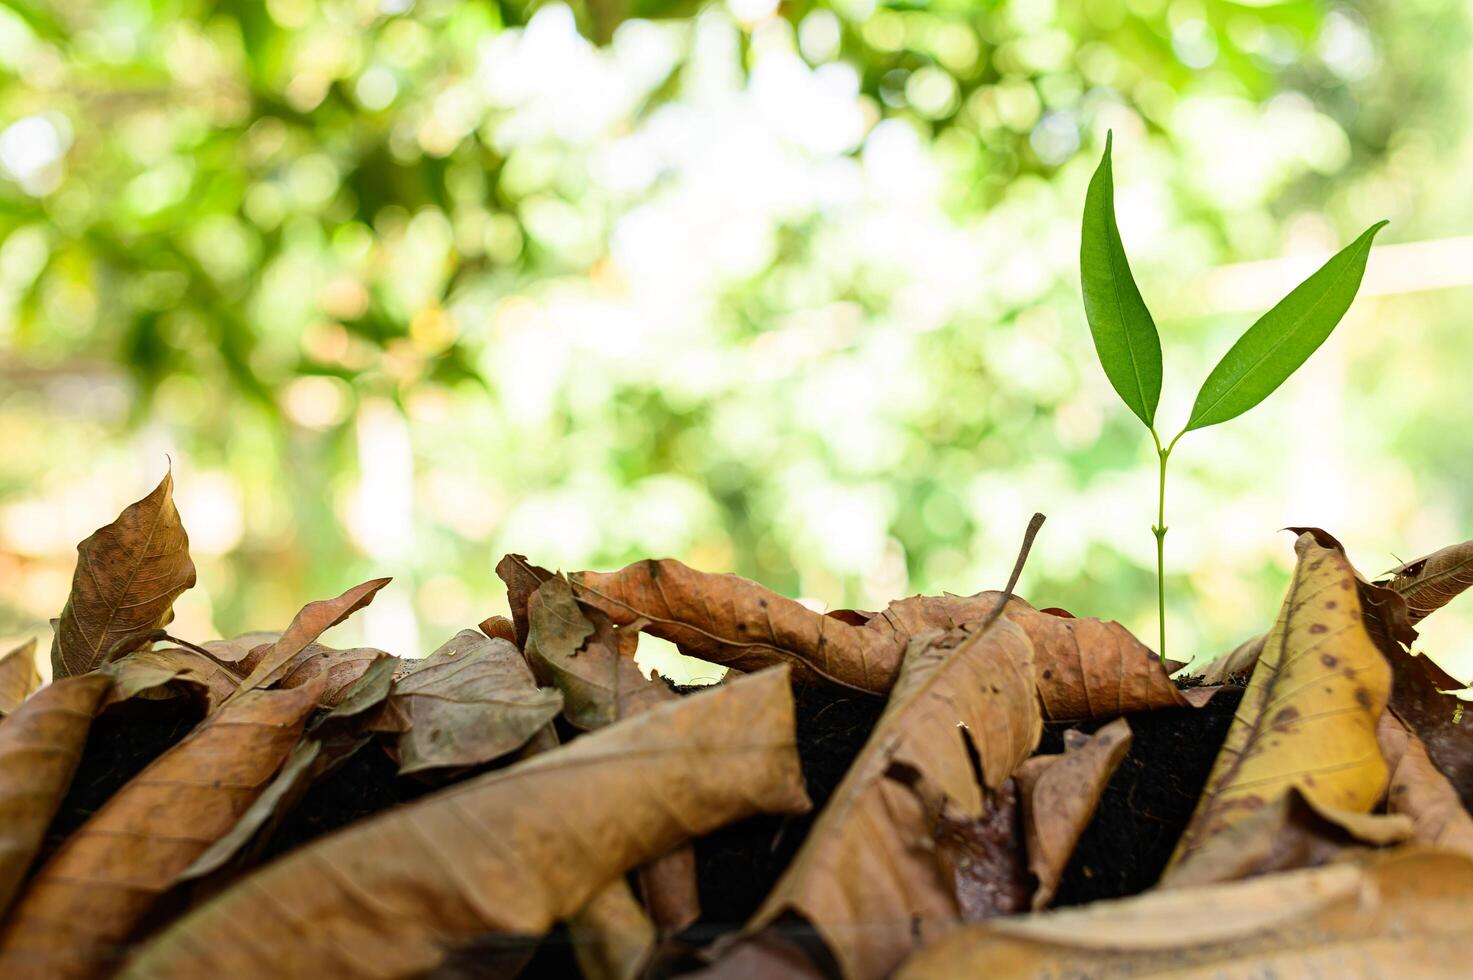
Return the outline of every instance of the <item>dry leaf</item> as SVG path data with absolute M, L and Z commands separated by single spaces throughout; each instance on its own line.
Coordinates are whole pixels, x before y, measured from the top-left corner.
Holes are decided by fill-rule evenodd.
M 1148 893 L 1134 898 L 991 922 L 959 930 L 913 956 L 897 974 L 897 980 L 929 980 L 939 977 L 1027 978 L 1168 976 L 1182 980 L 1245 980 L 1268 977 L 1439 977 L 1459 974 L 1456 964 L 1466 962 L 1467 922 L 1473 914 L 1473 860 L 1458 854 L 1413 848 L 1343 864 L 1197 888 Z
M 1413 820 L 1412 840 L 1420 844 L 1458 851 L 1473 857 L 1473 822 L 1447 778 L 1433 765 L 1420 740 L 1391 710 L 1381 716 L 1378 728 L 1378 741 L 1391 773 L 1387 796 L 1388 811 L 1405 814 Z
M 1117 622 L 1059 616 L 1036 610 L 1021 600 L 1011 600 L 1005 615 L 1023 629 L 1033 643 L 1037 685 L 1045 716 L 1053 722 L 1111 718 L 1135 712 L 1165 708 L 1201 706 L 1215 694 L 1216 688 L 1178 689 L 1157 656 Z
M 1278 620 L 1268 639 L 1192 819 L 1168 867 L 1167 877 L 1180 873 L 1206 843 L 1295 787 L 1319 810 L 1370 811 L 1386 786 L 1387 769 L 1376 742 L 1376 722 L 1385 706 L 1390 686 L 1390 669 L 1363 626 L 1354 572 L 1342 552 L 1319 544 L 1307 533 L 1295 542 L 1299 560 Z
M 0 719 L 12 712 L 33 692 L 40 686 L 41 678 L 35 663 L 36 640 L 32 638 L 0 657 Z
M 375 648 L 336 649 L 312 642 L 288 664 L 276 686 L 283 688 L 292 688 L 307 682 L 320 671 L 326 673 L 325 682 L 319 707 L 334 708 L 374 664 L 382 658 L 388 658 L 398 664 L 398 659 L 383 651 Z
M 1386 585 L 1405 599 L 1412 624 L 1416 623 L 1449 602 L 1473 584 L 1473 541 L 1466 541 L 1460 544 L 1450 546 L 1402 565 L 1392 571 Z
M 1029 866 L 1039 883 L 1031 905 L 1036 911 L 1049 905 L 1081 835 L 1091 819 L 1107 784 L 1131 745 L 1131 731 L 1125 719 L 1120 717 L 1090 736 L 1071 730 L 1065 734 L 1067 752 L 1060 756 L 1037 756 L 1022 765 L 1016 777 L 1021 798 Z
M 950 825 L 984 817 L 1014 769 L 1032 753 L 1041 733 L 1042 721 L 1033 679 L 1032 650 L 1021 628 L 1002 618 L 983 634 L 963 629 L 914 638 L 884 714 L 788 868 L 746 929 L 748 937 L 792 913 L 814 925 L 849 979 L 887 976 L 916 943 L 930 939 L 959 920 L 957 884 L 936 855 L 937 805 L 945 805 Z
M 121 975 L 152 980 L 209 976 L 336 977 L 409 977 L 433 968 L 453 945 L 489 932 L 533 936 L 580 909 L 604 884 L 685 839 L 758 812 L 799 813 L 808 808 L 794 743 L 793 701 L 786 669 L 755 674 L 640 715 L 505 770 L 495 771 L 350 826 L 285 856 L 186 916 L 142 949 Z
M 1305 797 L 1296 786 L 1204 842 L 1190 860 L 1169 869 L 1158 886 L 1164 889 L 1190 888 L 1278 872 L 1317 866 L 1345 859 L 1348 853 L 1368 847 L 1382 847 L 1407 841 L 1413 834 L 1412 820 L 1402 815 L 1381 815 L 1320 805 Z
M 17 905 L 0 938 L 0 976 L 89 977 L 106 971 L 118 956 L 132 929 L 182 871 L 233 825 L 275 775 L 296 742 L 319 694 L 318 686 L 309 684 L 291 691 L 256 691 L 223 707 L 124 786 L 43 865 Z
M 231 639 L 214 640 L 201 644 L 201 648 L 214 660 L 241 677 L 248 675 L 281 637 L 281 633 L 270 631 L 252 631 Z
M 787 663 L 801 682 L 821 678 L 840 685 L 877 694 L 886 692 L 893 682 L 905 646 L 878 631 L 855 627 L 825 616 L 736 575 L 716 575 L 697 572 L 674 559 L 641 561 L 614 573 L 580 572 L 569 576 L 576 596 L 622 626 L 645 619 L 644 631 L 676 643 L 686 654 L 749 672 L 776 663 Z
M 125 508 L 114 522 L 98 530 L 78 546 L 78 560 L 70 593 L 58 624 L 51 654 L 54 678 L 85 673 L 144 645 L 148 634 L 171 621 L 174 598 L 195 584 L 195 569 L 188 552 L 188 540 L 172 498 L 172 474 L 168 473 L 151 494 Z
M 0 921 L 22 882 L 56 810 L 67 791 L 83 751 L 94 713 L 111 683 L 105 675 L 91 674 L 73 678 L 64 678 L 42 688 L 0 723 Z
M 204 704 L 207 712 L 215 711 L 238 687 L 239 677 L 210 658 L 185 648 L 174 647 L 154 650 L 139 650 L 104 666 L 102 670 L 113 678 L 113 687 L 104 704 L 109 705 L 139 697 L 164 697 L 181 688 Z
M 529 631 L 525 648 L 528 661 L 542 683 L 554 684 L 564 695 L 564 713 L 571 723 L 585 730 L 595 729 L 637 712 L 678 697 L 665 683 L 648 679 L 634 661 L 632 642 L 628 650 L 619 650 L 620 643 L 637 640 L 637 632 L 618 630 L 597 609 L 581 610 L 566 579 L 554 577 L 538 588 L 527 603 Z
M 1464 710 L 1456 698 L 1442 692 L 1452 690 L 1461 685 L 1427 657 L 1410 655 L 1393 649 L 1388 656 L 1393 672 L 1391 706 L 1397 714 L 1421 740 L 1427 753 L 1439 771 L 1446 776 L 1458 794 L 1465 808 L 1473 808 L 1473 711 Z
M 516 646 L 520 649 L 525 648 L 529 631 L 528 603 L 532 595 L 542 583 L 553 577 L 551 572 L 529 563 L 523 555 L 510 554 L 503 557 L 496 567 L 496 572 L 507 586 L 509 607 L 512 615 Z
M 563 696 L 553 688 L 539 688 L 521 653 L 504 640 L 491 639 L 474 630 L 463 630 L 424 660 L 408 665 L 408 671 L 396 681 L 390 698 L 409 720 L 410 728 L 398 738 L 401 775 L 433 768 L 471 766 L 494 760 L 521 747 L 562 710 Z
M 617 880 L 617 885 L 599 890 L 568 924 L 573 950 L 584 980 L 635 980 L 643 974 L 655 947 L 656 933 L 654 926 L 625 882 Z
M 479 627 L 484 634 L 491 638 L 504 639 L 517 645 L 522 646 L 517 641 L 515 625 L 513 621 L 505 617 L 497 615 L 489 617 L 480 623 Z
M 671 934 L 682 930 L 699 919 L 701 912 L 695 851 L 692 845 L 687 843 L 636 870 L 641 897 L 653 923 L 662 933 Z
M 311 602 L 299 612 L 286 630 L 252 668 L 240 685 L 235 697 L 254 689 L 273 685 L 290 669 L 294 659 L 326 630 L 342 622 L 354 612 L 370 603 L 377 592 L 392 580 L 388 578 L 380 578 L 363 583 L 346 591 L 334 599 Z

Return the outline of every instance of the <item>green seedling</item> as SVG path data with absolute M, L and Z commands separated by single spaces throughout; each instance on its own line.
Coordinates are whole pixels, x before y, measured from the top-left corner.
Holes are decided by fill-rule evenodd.
M 1166 658 L 1164 543 L 1167 530 L 1163 511 L 1168 460 L 1179 439 L 1188 432 L 1230 420 L 1256 406 L 1297 370 L 1330 334 L 1350 306 L 1359 287 L 1374 236 L 1387 222 L 1379 221 L 1308 277 L 1258 320 L 1232 346 L 1202 384 L 1185 427 L 1164 445 L 1154 423 L 1163 377 L 1161 346 L 1156 326 L 1132 276 L 1115 219 L 1110 135 L 1102 158 L 1087 191 L 1082 223 L 1081 278 L 1086 314 L 1100 362 L 1115 391 L 1151 433 L 1159 458 L 1158 519 L 1152 531 L 1156 539 L 1161 658 Z

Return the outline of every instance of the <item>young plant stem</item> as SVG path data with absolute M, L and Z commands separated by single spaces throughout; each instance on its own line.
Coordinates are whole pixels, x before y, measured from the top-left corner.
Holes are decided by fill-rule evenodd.
M 1164 515 L 1165 485 L 1169 456 L 1176 443 L 1184 432 L 1178 434 L 1167 446 L 1163 447 L 1156 432 L 1152 428 L 1151 433 L 1157 449 L 1159 461 L 1158 512 L 1157 523 L 1151 528 L 1156 540 L 1158 579 L 1159 657 L 1163 662 L 1167 659 L 1165 590 L 1164 577 L 1164 541 L 1167 531 Z

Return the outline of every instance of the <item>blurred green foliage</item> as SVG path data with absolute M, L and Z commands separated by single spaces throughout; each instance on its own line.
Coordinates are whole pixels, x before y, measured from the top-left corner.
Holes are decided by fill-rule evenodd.
M 180 622 L 201 633 L 281 625 L 300 603 L 378 571 L 399 576 L 363 627 L 398 653 L 497 610 L 496 557 L 512 549 L 562 568 L 611 566 L 652 552 L 746 575 L 821 604 L 875 606 L 912 589 L 972 591 L 1001 583 L 1028 512 L 1051 515 L 1024 585 L 1027 596 L 1154 632 L 1148 524 L 1152 468 L 1094 364 L 1077 291 L 1077 213 L 1106 128 L 1116 130 L 1119 220 L 1144 290 L 1175 298 L 1156 312 L 1185 369 L 1200 376 L 1248 321 L 1252 301 L 1211 276 L 1224 264 L 1328 248 L 1378 216 L 1393 218 L 1383 241 L 1457 243 L 1468 230 L 1470 31 L 1467 5 L 1189 0 L 815 2 L 586 0 L 576 6 L 403 0 L 98 0 L 0 5 L 0 633 L 38 631 L 64 598 L 75 542 L 151 486 L 170 452 L 202 576 Z M 1185 455 L 1173 520 L 1179 648 L 1209 654 L 1269 622 L 1291 550 L 1274 527 L 1323 522 L 1371 564 L 1468 536 L 1473 418 L 1452 365 L 1473 352 L 1456 323 L 1469 286 L 1419 293 L 1389 266 L 1380 298 L 1367 299 L 1279 405 Z

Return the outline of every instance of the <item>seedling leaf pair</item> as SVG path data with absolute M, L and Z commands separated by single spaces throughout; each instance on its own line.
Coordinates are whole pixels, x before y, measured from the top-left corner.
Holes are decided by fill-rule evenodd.
M 1163 378 L 1160 340 L 1154 321 L 1134 281 L 1117 225 L 1113 202 L 1112 133 L 1086 195 L 1081 238 L 1081 280 L 1086 315 L 1101 365 L 1118 395 L 1153 435 L 1160 461 L 1160 492 L 1157 523 L 1158 587 L 1161 621 L 1161 657 L 1165 658 L 1164 595 L 1164 494 L 1167 460 L 1177 440 L 1187 432 L 1227 421 L 1253 408 L 1290 377 L 1328 337 L 1352 303 L 1362 279 L 1374 236 L 1387 222 L 1378 222 L 1333 257 L 1260 318 L 1232 346 L 1202 384 L 1186 426 L 1165 445 L 1153 425 Z
M 1224 422 L 1253 408 L 1293 374 L 1327 338 L 1349 308 L 1363 276 L 1372 240 L 1386 222 L 1381 220 L 1327 262 L 1251 326 L 1224 356 L 1202 385 L 1184 432 Z M 1106 149 L 1086 194 L 1081 247 L 1081 276 L 1086 313 L 1101 364 L 1120 398 L 1152 430 L 1162 382 L 1162 359 L 1159 335 L 1131 273 L 1114 214 L 1111 137 L 1107 137 Z

